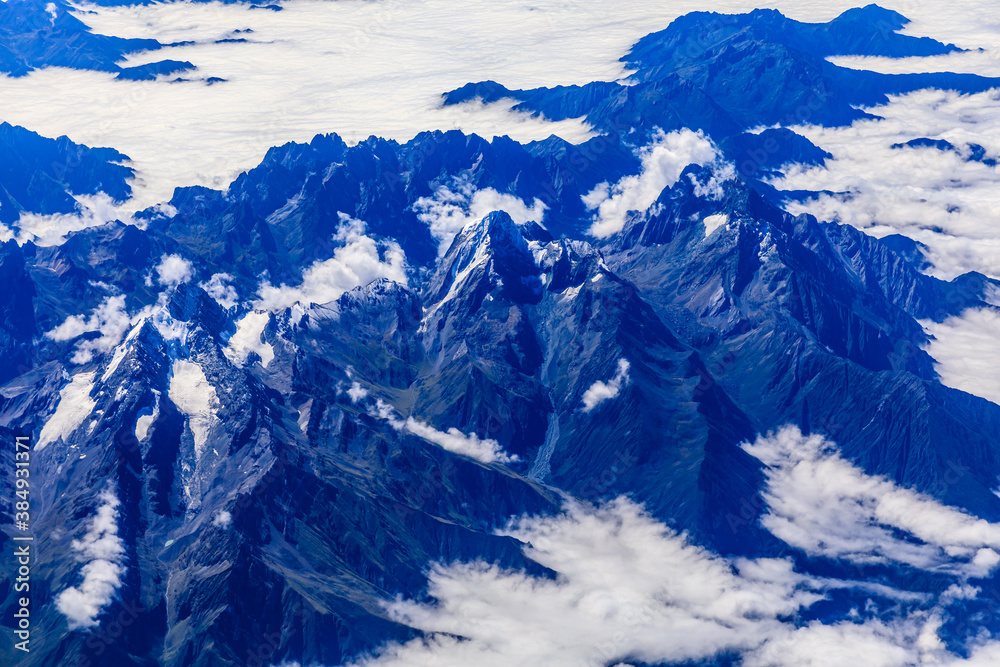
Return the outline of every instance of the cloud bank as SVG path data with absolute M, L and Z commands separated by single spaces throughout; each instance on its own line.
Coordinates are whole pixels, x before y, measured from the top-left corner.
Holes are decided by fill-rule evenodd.
M 936 361 L 935 367 L 943 384 L 981 397 L 1000 405 L 1000 374 L 996 371 L 1000 366 L 1000 313 L 994 309 L 969 309 L 958 316 L 949 318 L 939 324 L 930 320 L 920 322 L 926 331 L 933 336 L 925 349 Z
M 985 159 L 1000 158 L 1000 121 L 995 112 L 1000 95 L 996 90 L 973 95 L 960 95 L 952 91 L 925 90 L 890 98 L 889 104 L 869 110 L 885 120 L 863 120 L 841 129 L 804 126 L 792 128 L 835 156 L 822 167 L 788 166 L 783 177 L 770 181 L 777 189 L 830 191 L 805 201 L 789 203 L 786 207 L 792 214 L 809 213 L 826 220 L 849 224 L 877 237 L 899 233 L 927 245 L 932 274 L 947 279 L 975 270 L 994 277 L 1000 276 L 1000 237 L 994 223 L 1000 213 L 1000 204 L 995 195 L 1000 183 L 1000 168 L 973 158 L 973 145 L 982 146 Z M 956 150 L 941 150 L 931 147 L 892 147 L 920 137 L 951 142 Z
M 765 464 L 766 485 L 762 493 L 768 507 L 761 524 L 778 538 L 810 555 L 848 561 L 852 563 L 895 563 L 925 570 L 970 577 L 987 577 L 1000 562 L 1000 526 L 943 505 L 930 497 L 897 485 L 886 479 L 870 475 L 840 456 L 833 444 L 818 435 L 804 436 L 797 428 L 788 427 L 742 448 Z

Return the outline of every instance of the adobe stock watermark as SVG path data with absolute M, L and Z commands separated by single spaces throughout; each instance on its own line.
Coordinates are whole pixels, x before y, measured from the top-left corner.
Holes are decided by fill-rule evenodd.
M 15 639 L 14 646 L 16 650 L 26 653 L 30 653 L 31 631 L 31 567 L 34 561 L 33 536 L 31 531 L 30 488 L 31 441 L 29 436 L 16 436 L 12 445 L 15 451 L 12 491 L 13 495 L 9 502 L 13 509 L 15 533 L 12 537 L 13 549 L 11 567 L 15 575 L 13 579 L 13 590 L 15 594 L 12 624 Z

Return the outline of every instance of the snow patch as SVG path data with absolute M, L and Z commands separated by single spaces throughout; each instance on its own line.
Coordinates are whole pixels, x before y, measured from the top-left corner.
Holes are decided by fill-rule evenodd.
M 270 313 L 266 311 L 253 311 L 248 313 L 236 323 L 236 331 L 229 340 L 227 345 L 223 352 L 230 361 L 238 366 L 244 366 L 251 351 L 260 357 L 262 365 L 265 369 L 274 357 L 273 347 L 263 339 L 263 333 L 270 319 Z
M 709 237 L 718 229 L 728 224 L 729 220 L 728 214 L 722 214 L 709 215 L 703 219 L 705 238 Z
M 60 390 L 60 399 L 55 411 L 46 422 L 43 427 L 34 448 L 36 451 L 44 449 L 48 445 L 61 439 L 65 441 L 91 414 L 96 404 L 91 396 L 94 386 L 95 372 L 75 374 L 70 382 Z
M 188 422 L 193 435 L 195 458 L 200 459 L 211 430 L 221 422 L 217 415 L 221 407 L 215 389 L 209 382 L 201 366 L 194 362 L 183 360 L 174 360 L 168 393 L 169 398 L 188 418 Z
M 156 390 L 152 390 L 155 396 L 155 400 L 153 410 L 151 414 L 141 414 L 137 419 L 134 433 L 138 441 L 143 442 L 148 435 L 150 426 L 159 418 L 159 410 L 160 392 Z

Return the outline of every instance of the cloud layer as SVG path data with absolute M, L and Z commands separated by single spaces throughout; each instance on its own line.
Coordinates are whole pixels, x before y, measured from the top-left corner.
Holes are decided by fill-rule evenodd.
M 939 324 L 929 320 L 920 322 L 925 330 L 933 336 L 926 350 L 936 361 L 936 369 L 943 384 L 987 399 L 995 403 L 1000 404 L 1000 355 L 1000 312 L 994 309 L 968 309 L 959 316 L 949 318 Z
M 168 200 L 175 186 L 196 185 L 223 188 L 242 171 L 257 165 L 269 147 L 291 141 L 309 141 L 316 133 L 337 132 L 353 143 L 373 134 L 404 141 L 423 130 L 457 128 L 487 136 L 506 134 L 518 140 L 544 139 L 552 132 L 574 142 L 588 136 L 588 128 L 578 120 L 555 123 L 510 111 L 511 104 L 440 106 L 440 94 L 471 81 L 494 79 L 511 88 L 580 84 L 626 76 L 619 59 L 636 40 L 683 14 L 707 9 L 699 0 L 664 3 L 624 0 L 613 5 L 597 0 L 541 0 L 529 4 L 432 0 L 421 3 L 291 0 L 278 12 L 256 11 L 238 3 L 172 3 L 113 7 L 83 6 L 79 18 L 102 34 L 194 43 L 129 57 L 123 67 L 169 58 L 196 64 L 189 83 L 114 80 L 114 74 L 51 68 L 19 78 L 0 77 L 0 118 L 52 137 L 64 135 L 90 146 L 113 146 L 133 158 L 137 174 L 131 211 Z M 927 34 L 971 48 L 1000 44 L 997 32 L 981 20 L 983 5 L 977 0 L 950 2 L 945 18 L 934 3 L 910 3 L 898 8 L 916 21 L 906 31 Z M 858 4 L 852 0 L 755 2 L 748 0 L 715 0 L 709 9 L 737 13 L 771 5 L 800 20 L 825 21 Z M 127 211 L 101 210 L 61 225 L 87 226 L 118 217 L 127 219 Z M 216 43 L 248 27 L 247 42 Z M 202 82 L 210 76 L 226 80 L 209 86 Z
M 810 555 L 848 561 L 852 563 L 887 563 L 902 564 L 925 570 L 975 577 L 988 576 L 1000 562 L 1000 526 L 943 505 L 931 498 L 879 477 L 872 476 L 840 456 L 832 444 L 819 435 L 804 436 L 797 428 L 789 427 L 744 446 L 744 450 L 766 464 L 765 475 L 767 482 L 763 493 L 768 509 L 761 524 L 777 537 Z
M 1000 158 L 1000 121 L 995 112 L 1000 92 L 992 91 L 974 95 L 962 95 L 949 91 L 927 90 L 890 98 L 889 104 L 870 110 L 885 119 L 859 121 L 847 128 L 793 127 L 835 157 L 822 167 L 788 167 L 784 176 L 771 181 L 776 188 L 787 190 L 808 190 L 833 192 L 786 206 L 791 213 L 810 213 L 821 219 L 850 224 L 878 237 L 899 232 L 926 245 L 933 274 L 948 279 L 972 270 L 1000 277 L 1000 236 L 994 223 L 1000 213 L 1000 203 L 995 196 L 1000 183 L 1000 168 L 973 159 L 971 144 L 985 148 L 985 158 Z M 957 149 L 945 151 L 930 147 L 892 147 L 919 138 L 944 139 Z

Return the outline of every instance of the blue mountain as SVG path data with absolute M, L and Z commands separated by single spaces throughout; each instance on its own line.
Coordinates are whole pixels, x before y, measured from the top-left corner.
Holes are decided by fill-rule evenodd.
M 131 168 L 119 163 L 128 161 L 128 157 L 111 148 L 91 148 L 74 143 L 64 136 L 54 140 L 43 137 L 24 128 L 4 123 L 0 125 L 0 222 L 9 225 L 15 224 L 23 212 L 40 214 L 73 213 L 79 209 L 73 195 L 94 195 L 104 192 L 117 202 L 125 201 L 131 194 L 130 179 L 135 175 Z
M 428 564 L 483 561 L 548 580 L 558 574 L 526 556 L 521 541 L 495 532 L 513 515 L 555 515 L 566 497 L 596 502 L 627 495 L 701 547 L 729 557 L 789 557 L 799 573 L 865 583 L 837 590 L 797 620 L 842 620 L 851 608 L 872 618 L 901 604 L 884 593 L 891 586 L 922 596 L 940 594 L 953 581 L 947 574 L 879 560 L 851 565 L 790 548 L 762 526 L 766 466 L 740 445 L 785 424 L 830 437 L 859 468 L 990 521 L 999 521 L 1000 405 L 941 384 L 922 324 L 988 306 L 998 282 L 973 272 L 947 282 L 925 274 L 921 245 L 904 237 L 873 238 L 851 227 L 786 213 L 759 179 L 789 163 L 820 165 L 831 155 L 789 129 L 746 130 L 783 121 L 821 91 L 812 121 L 840 125 L 864 116 L 857 108 L 895 92 L 942 84 L 973 92 L 996 84 L 992 79 L 951 75 L 886 76 L 837 68 L 824 59 L 838 53 L 897 57 L 953 53 L 955 46 L 899 35 L 904 17 L 870 5 L 823 24 L 803 24 L 762 9 L 745 15 L 691 14 L 637 43 L 625 60 L 635 71 L 630 82 L 512 92 L 488 81 L 447 94 L 447 103 L 512 96 L 548 118 L 587 117 L 604 135 L 575 146 L 557 137 L 527 144 L 454 132 L 425 132 L 404 143 L 372 137 L 351 147 L 334 133 L 273 148 L 226 190 L 179 187 L 167 206 L 73 233 L 57 247 L 7 241 L 0 251 L 0 404 L 0 437 L 31 432 L 40 486 L 32 495 L 37 552 L 32 608 L 40 641 L 27 663 L 137 665 L 342 664 L 389 641 L 419 636 L 385 605 L 401 596 L 426 601 Z M 129 195 L 126 156 L 3 125 L 0 214 L 73 212 L 73 194 Z M 600 240 L 586 233 L 595 215 L 581 199 L 597 187 L 641 172 L 640 138 L 679 127 L 702 128 L 737 168 L 690 165 L 645 211 L 629 211 L 620 230 Z M 120 580 L 87 629 L 70 628 L 56 600 L 81 579 L 74 551 L 109 488 L 117 500 Z M 302 285 L 348 249 L 363 234 L 377 261 L 405 253 L 406 271 L 314 298 Z M 487 190 L 546 207 L 540 224 L 501 210 L 471 213 L 449 238 L 432 232 L 422 211 Z M 955 600 L 952 609 L 993 633 L 1000 625 L 984 598 Z M 267 286 L 302 290 L 297 303 L 264 309 L 255 303 Z M 6 619 L 17 602 L 8 572 L 0 571 L 0 606 Z M 897 150 L 956 150 L 982 160 L 975 148 L 917 141 Z M 949 649 L 960 649 L 969 634 L 949 624 L 943 632 Z M 8 482 L 14 453 L 0 449 L 0 474 Z M 162 261 L 174 254 L 185 269 L 165 278 Z M 11 655 L 11 633 L 1 633 L 0 654 Z M 725 653 L 704 664 L 740 664 Z

